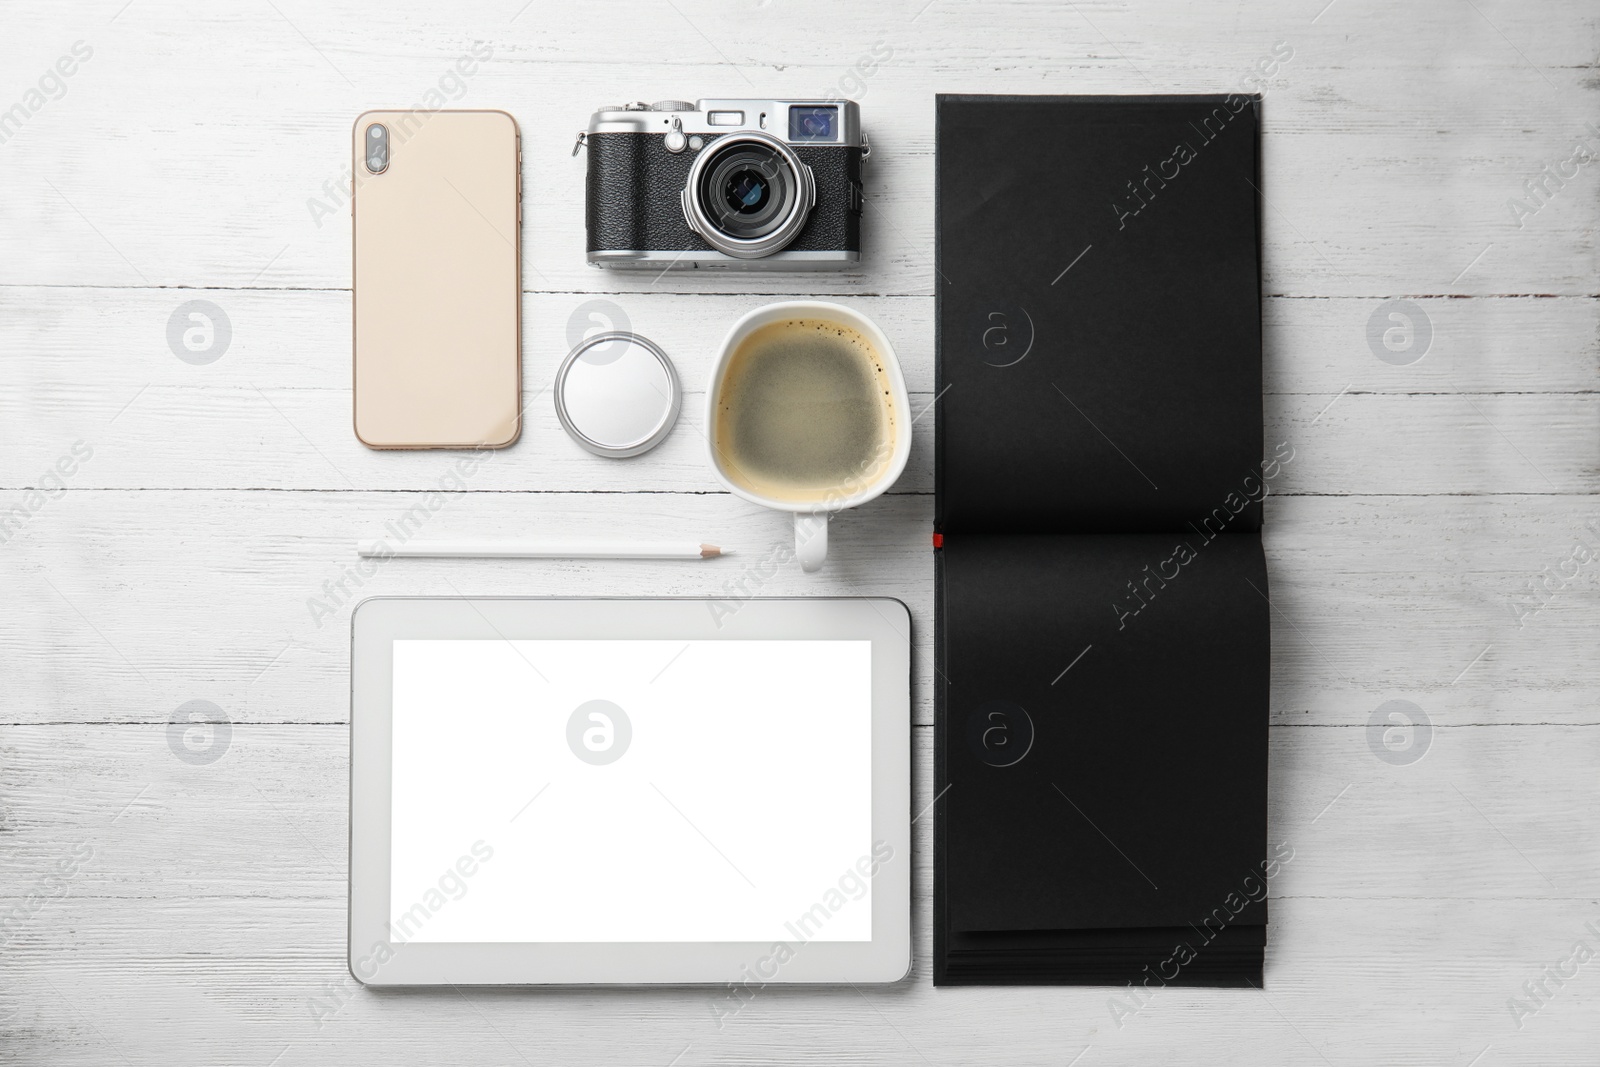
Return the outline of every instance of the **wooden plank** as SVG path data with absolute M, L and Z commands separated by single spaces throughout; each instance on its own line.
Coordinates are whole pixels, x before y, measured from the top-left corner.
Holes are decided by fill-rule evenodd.
M 1148 1060 L 1181 1040 L 1199 1062 L 1228 1062 L 1240 1033 L 1250 1034 L 1250 1055 L 1289 1064 L 1435 1055 L 1462 1064 L 1491 1044 L 1510 1062 L 1582 1063 L 1573 1035 L 1587 1035 L 1600 989 L 1580 974 L 1516 1029 L 1507 1001 L 1590 934 L 1600 857 L 1585 821 L 1600 797 L 1591 773 L 1600 737 L 1595 727 L 1447 728 L 1423 762 L 1400 768 L 1373 759 L 1357 729 L 1280 728 L 1274 731 L 1272 837 L 1293 855 L 1274 880 L 1266 992 L 1160 989 L 1115 1011 L 1111 989 L 932 989 L 927 981 L 929 818 L 918 819 L 914 885 L 918 967 L 911 982 L 841 997 L 835 989 L 761 989 L 735 1013 L 721 991 L 420 991 L 396 998 L 354 988 L 344 970 L 345 733 L 338 725 L 240 726 L 225 756 L 205 767 L 174 759 L 162 727 L 4 726 L 8 800 L 15 839 L 6 877 L 6 907 L 41 887 L 50 898 L 17 923 L 6 950 L 8 974 L 32 992 L 13 1024 L 11 1047 L 59 1062 L 160 1061 L 177 1064 L 233 1061 L 240 1043 L 288 1063 L 325 1062 L 334 1048 L 357 1040 L 395 1060 L 474 1057 L 518 1063 L 507 1042 L 556 1061 L 592 1055 L 593 1028 L 604 1025 L 609 1057 L 645 1060 L 691 1049 L 682 1062 L 724 1062 L 774 1054 L 799 1063 L 882 1057 L 964 1063 L 1002 1031 L 1012 1035 L 1008 1062 L 1065 1062 L 1091 1044 L 1100 1058 Z M 916 806 L 928 804 L 929 730 L 918 730 Z M 63 888 L 45 878 L 60 858 L 86 850 Z
M 1149 21 L 1119 7 L 1065 11 L 1047 5 L 1009 4 L 991 17 L 940 4 L 915 19 L 910 4 L 860 16 L 818 41 L 811 16 L 772 8 L 605 20 L 605 26 L 543 10 L 512 22 L 501 10 L 465 15 L 439 35 L 388 35 L 302 10 L 265 10 L 167 32 L 175 8 L 148 2 L 104 27 L 41 29 L 19 69 L 44 68 L 76 38 L 95 38 L 97 53 L 72 79 L 68 94 L 31 118 L 0 160 L 8 191 L 0 220 L 31 256 L 0 262 L 0 283 L 336 287 L 348 285 L 348 231 L 343 218 L 310 207 L 343 172 L 349 122 L 365 107 L 418 100 L 444 77 L 457 106 L 508 108 L 526 126 L 527 272 L 533 288 L 568 291 L 594 287 L 596 273 L 582 263 L 582 162 L 569 156 L 573 136 L 593 109 L 623 96 L 854 92 L 863 101 L 875 144 L 866 227 L 869 267 L 805 282 L 815 292 L 929 293 L 932 281 L 932 92 L 1131 92 L 1240 89 L 1280 40 L 1295 50 L 1267 87 L 1265 275 L 1269 292 L 1324 294 L 1595 293 L 1593 166 L 1520 221 L 1507 205 L 1545 164 L 1567 158 L 1595 113 L 1586 71 L 1593 50 L 1551 29 L 1583 9 L 1573 2 L 1514 44 L 1491 20 L 1443 9 L 1387 20 L 1355 6 L 1314 23 L 1263 7 L 1244 33 L 1231 22 L 1184 18 L 1152 42 Z M 736 282 L 744 292 L 792 292 L 793 279 L 745 274 Z M 493 54 L 464 79 L 452 65 L 477 42 Z M 726 291 L 727 279 L 677 277 L 673 287 L 694 292 Z M 652 278 L 605 276 L 624 292 L 650 290 Z M 161 131 L 162 156 L 151 155 L 137 130 Z M 1414 46 L 1443 34 L 1451 46 L 1435 51 Z M 893 54 L 863 78 L 877 48 Z M 995 24 L 1015 43 L 995 51 Z M 1351 22 L 1362 29 L 1361 46 L 1350 46 Z
M 289 389 L 349 389 L 350 299 L 348 290 L 302 291 L 0 286 L 0 341 L 9 351 L 33 357 L 0 364 L 6 415 L 19 420 L 50 411 L 112 416 L 123 396 L 141 388 L 242 387 L 252 381 L 270 395 Z M 1269 298 L 1263 304 L 1265 395 L 1363 393 L 1565 393 L 1593 391 L 1600 350 L 1600 304 L 1589 298 L 1415 298 L 1420 315 L 1413 324 L 1387 316 L 1411 312 L 1375 298 Z M 656 340 L 678 361 L 690 388 L 700 387 L 716 350 L 736 318 L 775 299 L 771 296 L 704 294 L 689 302 L 674 292 L 608 293 L 598 272 L 584 292 L 526 293 L 524 297 L 524 368 L 530 394 L 548 383 L 557 365 L 585 330 L 632 327 Z M 911 391 L 928 394 L 933 387 L 934 303 L 928 296 L 862 296 L 849 297 L 850 304 L 875 318 L 895 343 Z M 227 316 L 231 340 L 213 363 L 198 367 L 175 357 L 167 335 L 168 321 L 181 306 L 197 298 L 211 301 Z M 1381 329 L 1413 329 L 1390 337 L 1397 347 L 1411 339 L 1416 348 L 1393 352 L 1383 347 Z M 99 388 L 81 388 L 88 376 Z M 1375 347 L 1368 329 L 1380 330 Z
M 95 290 L 93 301 L 74 289 L 0 289 L 4 347 L 31 357 L 0 363 L 0 412 L 17 437 L 0 458 L 0 487 L 18 489 L 45 485 L 44 475 L 80 439 L 95 454 L 70 480 L 73 487 L 408 489 L 432 488 L 453 460 L 443 453 L 375 453 L 356 442 L 350 427 L 348 294 Z M 1271 300 L 1266 317 L 1267 454 L 1284 441 L 1296 455 L 1275 487 L 1285 493 L 1590 493 L 1597 488 L 1594 369 L 1600 350 L 1600 301 L 1524 299 L 1420 301 L 1430 348 L 1414 365 L 1380 362 L 1368 342 L 1368 323 L 1385 305 L 1373 300 Z M 524 365 L 527 424 L 521 442 L 495 456 L 469 483 L 473 490 L 715 491 L 701 434 L 705 379 L 725 331 L 742 313 L 768 301 L 760 296 L 699 297 L 687 315 L 681 296 L 562 294 L 528 296 Z M 548 389 L 561 359 L 583 330 L 624 323 L 660 342 L 678 365 L 687 391 L 681 425 L 661 448 L 626 463 L 598 461 L 571 442 L 556 421 Z M 870 297 L 857 301 L 894 339 L 919 414 L 934 401 L 931 299 Z M 233 330 L 228 349 L 215 362 L 196 367 L 169 349 L 166 321 L 192 299 L 209 299 L 221 307 Z M 912 460 L 896 492 L 932 491 L 932 415 L 916 422 Z
M 916 722 L 931 723 L 932 498 L 889 496 L 834 521 L 827 567 L 816 576 L 779 562 L 791 536 L 787 518 L 725 495 L 453 493 L 432 500 L 421 493 L 70 491 L 50 500 L 0 550 L 14 609 L 0 619 L 0 659 L 14 665 L 0 704 L 5 722 L 163 722 L 188 699 L 210 699 L 236 721 L 346 721 L 349 606 L 370 595 L 877 595 L 903 598 L 914 615 Z M 1274 626 L 1273 701 L 1275 722 L 1358 725 L 1389 698 L 1414 700 L 1435 723 L 1596 723 L 1591 695 L 1600 681 L 1592 640 L 1600 615 L 1594 564 L 1573 559 L 1579 541 L 1600 551 L 1600 513 L 1591 499 L 1553 496 L 1368 498 L 1275 496 L 1268 499 L 1266 536 Z M 515 537 L 542 530 L 598 535 L 642 527 L 695 539 L 713 538 L 739 554 L 708 562 L 395 560 L 366 577 L 354 570 L 356 540 L 392 535 L 391 526 L 424 537 Z M 1105 640 L 1117 639 L 1119 616 L 1107 602 Z M 1063 635 L 1063 667 L 1082 645 Z
M 50 875 L 81 840 L 90 846 L 64 878 L 74 899 L 109 901 L 151 898 L 153 886 L 180 883 L 197 900 L 319 901 L 343 906 L 348 829 L 348 727 L 341 723 L 242 723 L 195 741 L 194 751 L 216 745 L 211 763 L 180 759 L 167 723 L 12 723 L 2 727 L 11 829 L 5 895 L 14 896 Z M 1600 845 L 1586 831 L 1600 786 L 1585 770 L 1600 754 L 1600 725 L 1440 726 L 1417 762 L 1398 766 L 1374 754 L 1363 722 L 1333 726 L 1279 725 L 1271 728 L 1270 838 L 1294 853 L 1272 885 L 1274 898 L 1397 900 L 1439 899 L 1591 902 L 1600 883 Z M 919 924 L 928 903 L 932 826 L 946 801 L 932 806 L 932 727 L 914 730 L 914 862 Z M 120 926 L 148 952 L 160 941 L 156 930 L 138 933 L 138 914 L 108 914 L 95 921 Z M 19 922 L 17 944 L 34 943 L 52 925 L 42 911 L 36 921 Z

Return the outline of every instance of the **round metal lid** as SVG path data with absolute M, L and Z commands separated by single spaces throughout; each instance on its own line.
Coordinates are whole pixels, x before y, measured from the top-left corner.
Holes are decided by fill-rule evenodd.
M 564 428 L 580 446 L 597 455 L 618 458 L 634 456 L 650 450 L 669 434 L 681 408 L 681 388 L 673 363 L 656 344 L 632 332 L 607 332 L 585 339 L 568 354 L 558 370 L 554 390 L 556 412 Z

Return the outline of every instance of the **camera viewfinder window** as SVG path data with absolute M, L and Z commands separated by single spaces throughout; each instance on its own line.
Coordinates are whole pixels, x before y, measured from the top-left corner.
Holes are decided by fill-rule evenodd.
M 789 108 L 789 141 L 794 142 L 832 142 L 838 140 L 838 108 L 833 106 L 797 106 Z

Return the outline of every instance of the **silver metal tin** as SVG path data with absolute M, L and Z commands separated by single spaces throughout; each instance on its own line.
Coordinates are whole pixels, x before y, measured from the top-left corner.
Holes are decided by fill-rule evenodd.
M 553 389 L 557 416 L 565 430 L 581 447 L 597 455 L 614 458 L 632 457 L 651 450 L 669 434 L 680 412 L 683 392 L 673 363 L 658 346 L 646 338 L 631 332 L 606 332 L 584 340 L 567 355 L 558 371 Z

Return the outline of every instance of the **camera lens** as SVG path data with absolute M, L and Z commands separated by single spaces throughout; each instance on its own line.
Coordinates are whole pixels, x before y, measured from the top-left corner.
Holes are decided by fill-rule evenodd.
M 712 159 L 699 193 L 713 227 L 732 238 L 747 239 L 765 237 L 782 225 L 796 197 L 795 181 L 787 164 L 775 150 L 765 144 L 745 142 L 734 145 Z
M 693 161 L 680 199 L 690 228 L 717 251 L 736 258 L 757 259 L 781 251 L 798 237 L 816 200 L 813 172 L 787 144 L 769 134 L 753 131 L 708 138 L 702 151 Z
M 743 214 L 751 214 L 757 212 L 766 204 L 770 194 L 770 185 L 759 173 L 752 169 L 746 169 L 736 173 L 729 178 L 725 190 L 725 195 L 729 206 L 736 212 Z

